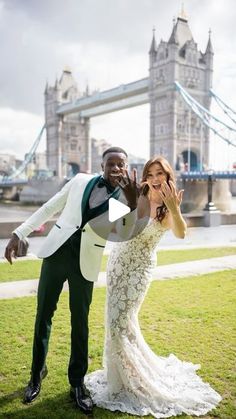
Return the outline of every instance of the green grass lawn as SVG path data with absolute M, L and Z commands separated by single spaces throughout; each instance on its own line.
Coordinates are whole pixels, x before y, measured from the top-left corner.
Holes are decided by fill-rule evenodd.
M 206 259 L 210 258 L 236 254 L 236 247 L 224 247 L 222 248 L 201 248 L 197 249 L 177 250 L 159 251 L 157 257 L 157 264 L 162 265 L 202 259 Z M 41 264 L 41 260 L 21 261 L 14 261 L 13 266 L 6 262 L 0 264 L 0 282 L 13 281 L 17 280 L 30 279 L 34 279 L 38 278 L 40 271 Z M 105 271 L 108 257 L 104 255 L 102 260 L 101 271 Z
M 200 376 L 222 395 L 223 400 L 217 408 L 204 418 L 236 419 L 235 396 L 235 333 L 236 317 L 235 306 L 236 302 L 235 291 L 236 270 L 232 270 L 195 277 L 165 281 L 155 281 L 151 285 L 140 313 L 140 321 L 145 340 L 158 355 L 166 356 L 173 353 L 183 360 L 201 364 Z M 26 406 L 21 403 L 23 389 L 28 380 L 31 360 L 31 348 L 36 298 L 30 297 L 0 301 L 1 366 L 0 371 L 0 418 L 25 419 L 65 419 L 86 418 L 76 410 L 68 395 L 67 366 L 70 350 L 70 320 L 68 304 L 68 292 L 63 292 L 55 315 L 47 362 L 49 373 L 43 384 L 39 398 L 31 405 Z M 90 357 L 89 372 L 101 367 L 104 335 L 104 316 L 105 288 L 95 289 L 90 318 Z M 111 412 L 96 408 L 93 418 L 102 419 L 114 418 L 125 419 L 137 418 L 134 416 Z M 183 415 L 177 417 L 184 419 L 192 417 Z

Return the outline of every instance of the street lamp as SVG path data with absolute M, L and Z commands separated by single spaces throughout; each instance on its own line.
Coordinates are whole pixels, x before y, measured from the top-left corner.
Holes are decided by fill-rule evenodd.
M 207 185 L 207 189 L 208 201 L 203 210 L 205 211 L 212 212 L 217 211 L 217 209 L 213 201 L 212 200 L 213 180 L 214 182 L 213 175 L 213 170 L 209 170 L 208 172 Z

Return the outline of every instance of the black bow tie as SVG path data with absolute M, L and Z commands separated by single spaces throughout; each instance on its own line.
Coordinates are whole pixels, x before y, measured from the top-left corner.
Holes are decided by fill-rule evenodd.
M 106 187 L 108 193 L 110 193 L 114 192 L 115 188 L 116 187 L 114 187 L 103 177 L 101 177 L 98 182 L 97 185 L 99 188 Z

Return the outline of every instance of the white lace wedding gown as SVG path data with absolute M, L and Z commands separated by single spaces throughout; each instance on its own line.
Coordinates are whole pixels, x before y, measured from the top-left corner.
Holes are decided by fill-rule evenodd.
M 130 241 L 115 244 L 110 256 L 107 269 L 106 336 L 104 354 L 104 369 L 96 371 L 86 376 L 85 384 L 90 391 L 95 404 L 100 407 L 113 411 L 117 410 L 135 415 L 144 416 L 150 414 L 157 418 L 169 417 L 184 413 L 197 416 L 205 414 L 216 406 L 221 399 L 220 395 L 211 388 L 209 384 L 203 382 L 195 372 L 201 366 L 186 362 L 182 362 L 172 354 L 168 357 L 157 356 L 145 342 L 140 329 L 138 319 L 138 312 L 148 289 L 151 277 L 151 270 L 156 261 L 155 248 L 165 230 L 160 223 L 151 219 L 142 232 Z

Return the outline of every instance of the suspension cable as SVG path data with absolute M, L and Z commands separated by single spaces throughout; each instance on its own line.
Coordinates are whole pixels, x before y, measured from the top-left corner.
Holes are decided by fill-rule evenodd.
M 29 152 L 26 156 L 24 160 L 17 170 L 14 173 L 7 177 L 8 181 L 9 180 L 16 178 L 19 174 L 21 174 L 32 159 L 35 152 L 41 140 L 42 136 L 43 133 L 46 126 L 45 124 L 44 124 L 39 133 Z
M 215 120 L 216 122 L 220 123 L 230 130 L 236 132 L 236 129 L 233 128 L 229 126 L 222 121 L 217 118 L 210 112 L 197 102 L 192 96 L 188 94 L 186 90 L 182 88 L 182 87 L 179 82 L 175 82 L 176 89 L 177 89 L 190 109 L 198 116 L 205 125 L 219 137 L 227 143 L 233 146 L 234 147 L 236 147 L 236 144 L 235 144 L 223 135 L 220 132 L 220 131 L 210 125 L 210 120 L 211 118 Z

